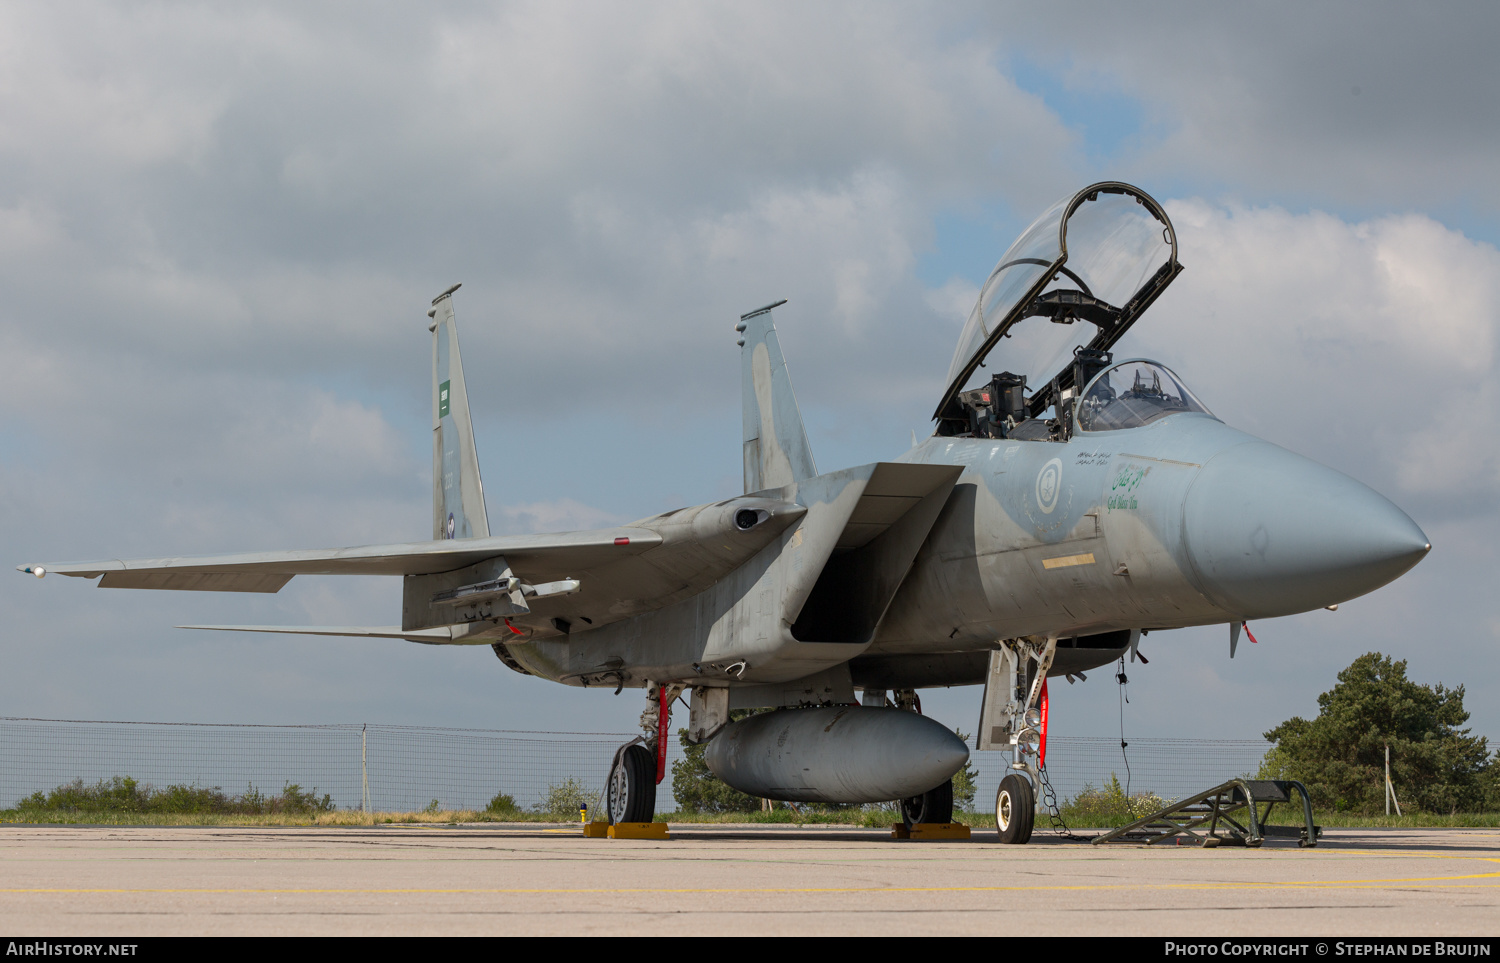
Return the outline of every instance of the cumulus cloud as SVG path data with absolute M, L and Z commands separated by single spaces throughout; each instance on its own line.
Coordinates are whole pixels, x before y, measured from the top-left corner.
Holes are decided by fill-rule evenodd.
M 514 505 L 502 505 L 491 521 L 491 529 L 496 534 L 523 533 L 539 533 L 584 530 L 607 527 L 624 523 L 628 519 L 567 498 Z
M 1313 203 L 1356 205 L 1368 211 L 1439 204 L 1455 211 L 1478 203 L 1490 219 L 1500 208 L 1500 190 L 1491 172 L 1500 141 L 1500 105 L 1493 96 L 1489 47 L 1500 26 L 1500 13 L 1491 3 L 1449 3 L 1436 12 L 1397 3 L 1268 3 L 1211 11 L 1177 0 L 1130 5 L 1018 5 L 984 11 L 986 21 L 1026 39 L 1014 47 L 1054 71 L 1075 91 L 1134 95 L 1145 120 L 1125 158 L 1135 176 L 1184 178 L 1191 183 Z
M 1169 204 L 1187 269 L 1122 347 L 1173 358 L 1215 411 L 1233 423 L 1340 467 L 1392 495 L 1439 496 L 1445 513 L 1489 512 L 1500 487 L 1500 400 L 1496 391 L 1496 337 L 1500 322 L 1500 252 L 1422 215 L 1400 214 L 1351 223 L 1327 213 L 1294 214 L 1279 208 L 1251 208 L 1190 200 Z

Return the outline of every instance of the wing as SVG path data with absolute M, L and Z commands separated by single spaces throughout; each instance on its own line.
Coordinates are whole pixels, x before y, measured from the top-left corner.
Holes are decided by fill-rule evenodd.
M 99 587 L 275 593 L 296 575 L 429 575 L 463 568 L 501 555 L 517 570 L 584 572 L 610 562 L 641 554 L 662 545 L 662 535 L 644 528 L 626 527 L 593 531 L 529 536 L 506 536 L 318 550 L 301 550 L 223 555 L 99 561 L 21 566 L 20 570 L 40 575 L 57 574 L 86 578 L 100 578 Z
M 18 566 L 25 572 L 99 579 L 99 587 L 275 593 L 296 575 L 403 575 L 409 600 L 423 602 L 462 588 L 493 588 L 469 584 L 495 577 L 475 572 L 502 572 L 515 578 L 516 597 L 531 596 L 532 608 L 512 620 L 539 635 L 568 634 L 575 620 L 583 627 L 602 624 L 661 607 L 699 593 L 767 547 L 807 510 L 803 506 L 754 494 L 654 516 L 624 527 L 557 534 L 456 539 L 326 550 L 247 553 L 234 555 L 98 561 Z M 447 643 L 487 641 L 462 625 L 443 626 L 462 621 L 455 609 L 445 608 L 443 614 L 398 627 L 283 627 L 211 626 L 240 631 L 282 631 Z M 504 635 L 503 623 L 493 630 Z
M 289 626 L 200 624 L 176 626 L 185 629 L 285 634 L 332 636 L 383 639 L 398 639 L 429 644 L 453 644 L 455 637 L 454 629 L 463 626 L 448 626 L 426 629 L 404 630 L 399 626 Z

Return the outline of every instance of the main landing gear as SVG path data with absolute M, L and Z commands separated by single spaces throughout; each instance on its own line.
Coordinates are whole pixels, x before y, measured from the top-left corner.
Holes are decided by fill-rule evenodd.
M 903 824 L 908 831 L 915 825 L 921 824 L 944 825 L 952 823 L 953 811 L 953 783 L 951 778 L 944 783 L 918 796 L 899 800 L 899 811 Z M 896 708 L 921 713 L 921 701 L 914 689 L 898 689 L 893 691 L 891 704 Z
M 633 822 L 648 823 L 654 820 L 656 796 L 656 761 L 652 753 L 638 743 L 625 746 L 617 755 L 607 783 L 606 810 L 610 824 Z
M 671 704 L 685 687 L 677 684 L 647 684 L 648 707 L 641 715 L 640 724 L 646 735 L 623 746 L 616 752 L 605 789 L 605 813 L 610 824 L 633 823 L 650 823 L 654 821 L 657 785 L 664 779 Z
M 953 810 L 953 783 L 950 779 L 941 785 L 919 796 L 900 800 L 900 813 L 905 826 L 909 829 L 916 824 L 947 824 L 952 822 Z

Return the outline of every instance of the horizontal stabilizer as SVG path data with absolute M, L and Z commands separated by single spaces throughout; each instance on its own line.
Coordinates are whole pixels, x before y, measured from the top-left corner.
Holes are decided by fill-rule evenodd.
M 206 630 L 284 634 L 315 635 L 387 639 L 401 639 L 432 644 L 451 644 L 456 641 L 454 628 L 466 633 L 468 626 L 444 626 L 403 631 L 400 626 L 280 626 L 258 625 L 181 625 L 176 628 Z

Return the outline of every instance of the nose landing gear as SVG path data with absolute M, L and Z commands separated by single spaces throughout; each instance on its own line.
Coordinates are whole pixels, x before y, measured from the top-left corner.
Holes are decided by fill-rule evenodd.
M 996 822 L 1001 842 L 1007 844 L 1026 844 L 1032 836 L 1035 816 L 1035 796 L 1030 780 L 1015 772 L 1005 775 L 998 789 L 996 803 Z
M 1012 753 L 1011 772 L 1002 779 L 996 798 L 996 822 L 1000 843 L 1024 844 L 1032 837 L 1037 796 L 1036 787 L 1042 780 L 1046 744 L 1047 714 L 1046 676 L 1055 658 L 1057 639 L 1048 637 L 1030 637 L 1002 641 L 990 657 L 977 746 L 981 749 L 1009 749 Z

